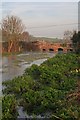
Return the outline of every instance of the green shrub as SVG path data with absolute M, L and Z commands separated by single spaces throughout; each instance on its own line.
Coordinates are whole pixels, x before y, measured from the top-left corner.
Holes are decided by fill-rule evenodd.
M 79 56 L 75 54 L 59 54 L 61 55 L 57 55 L 54 57 L 49 59 L 43 63 L 39 66 L 35 65 L 33 65 L 29 68 L 26 69 L 24 74 L 20 77 L 15 78 L 11 81 L 4 82 L 3 85 L 7 86 L 6 87 L 4 91 L 5 94 L 7 94 L 11 93 L 15 95 L 17 100 L 21 99 L 20 103 L 18 104 L 22 105 L 29 115 L 30 114 L 42 114 L 46 116 L 48 113 L 49 115 L 49 117 L 53 119 L 58 119 L 58 118 L 66 120 L 74 120 L 72 119 L 78 120 L 80 117 L 80 107 L 77 102 L 77 98 L 76 100 L 73 96 L 72 99 L 73 100 L 69 102 L 68 98 L 67 100 L 67 96 L 71 93 L 72 93 L 76 92 L 78 84 L 77 84 L 78 82 L 77 75 L 79 75 L 78 69 L 79 67 Z
M 18 114 L 16 108 L 17 103 L 14 95 L 5 95 L 2 100 L 2 120 L 10 120 L 8 119 L 16 120 Z

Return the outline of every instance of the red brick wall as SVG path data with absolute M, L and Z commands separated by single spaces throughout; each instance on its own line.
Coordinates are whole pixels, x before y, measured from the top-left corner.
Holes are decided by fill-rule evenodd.
M 47 51 L 51 51 L 48 49 L 53 49 L 55 51 L 53 52 L 58 52 L 58 49 L 61 48 L 63 49 L 63 52 L 67 52 L 67 49 L 71 49 L 71 47 L 69 47 L 69 42 L 67 46 L 66 44 L 66 47 L 62 47 L 61 43 L 54 43 L 54 44 L 49 42 L 41 41 L 36 41 L 29 44 L 32 45 L 32 50 L 33 50 L 37 49 L 35 50 L 45 51 L 43 50 Z M 29 48 L 29 45 L 28 46 Z

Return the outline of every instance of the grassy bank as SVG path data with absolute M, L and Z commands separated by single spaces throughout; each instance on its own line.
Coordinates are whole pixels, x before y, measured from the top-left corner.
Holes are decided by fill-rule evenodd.
M 79 98 L 78 80 L 79 74 L 79 56 L 75 54 L 59 54 L 61 55 L 57 55 L 54 57 L 49 59 L 39 66 L 35 65 L 33 65 L 29 68 L 26 69 L 24 75 L 21 76 L 13 79 L 12 81 L 7 81 L 3 82 L 3 85 L 7 86 L 6 87 L 3 92 L 5 95 L 3 98 L 3 117 L 4 119 L 7 118 L 7 120 L 10 118 L 11 115 L 12 119 L 16 120 L 16 106 L 21 105 L 19 106 L 23 106 L 25 111 L 30 115 L 39 115 L 39 114 L 50 118 L 54 120 L 74 120 L 79 120 L 80 116 L 80 108 L 79 103 L 80 105 Z M 13 100 L 10 98 L 14 98 L 15 103 L 11 102 Z M 14 115 L 11 113 L 13 113 L 13 110 L 15 114 L 15 118 Z M 11 107 L 13 104 L 14 108 L 14 109 Z M 12 97 L 10 96 L 13 95 Z M 5 96 L 5 100 L 4 98 Z

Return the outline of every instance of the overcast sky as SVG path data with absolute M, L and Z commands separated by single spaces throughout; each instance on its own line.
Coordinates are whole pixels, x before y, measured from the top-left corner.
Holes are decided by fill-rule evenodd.
M 26 29 L 31 35 L 36 36 L 54 37 L 62 38 L 65 30 L 77 30 L 78 25 L 77 24 L 69 25 L 65 25 L 61 26 L 61 24 L 67 24 L 78 23 L 78 3 L 76 2 L 49 2 L 51 3 L 47 2 L 37 2 L 39 3 L 33 2 L 4 2 L 2 5 L 2 16 L 5 17 L 7 15 L 15 15 L 21 18 L 23 22 L 26 26 Z M 58 26 L 53 26 L 56 25 Z M 40 28 L 35 28 L 38 27 Z

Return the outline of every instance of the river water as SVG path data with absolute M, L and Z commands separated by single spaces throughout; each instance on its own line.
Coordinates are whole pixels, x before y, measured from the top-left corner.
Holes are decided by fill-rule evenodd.
M 34 64 L 40 65 L 42 63 L 46 60 L 48 59 L 46 58 L 52 57 L 55 55 L 52 53 L 27 53 L 23 54 L 15 55 L 6 56 L 2 57 L 2 69 L 0 65 L 0 77 L 2 73 L 2 81 L 14 79 L 12 78 L 19 76 L 23 74 L 25 69 L 29 67 Z

